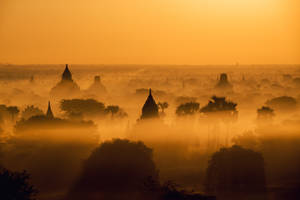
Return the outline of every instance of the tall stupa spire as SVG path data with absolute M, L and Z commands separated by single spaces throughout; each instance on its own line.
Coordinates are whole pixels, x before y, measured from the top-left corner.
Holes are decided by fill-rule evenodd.
M 149 92 L 149 94 L 147 99 L 142 109 L 142 114 L 141 119 L 154 118 L 155 118 L 159 117 L 158 108 L 158 107 L 152 95 L 152 91 L 150 87 Z
M 68 81 L 72 81 L 72 75 L 68 67 L 68 65 L 67 63 L 64 71 L 62 75 L 62 80 Z
M 54 118 L 54 117 L 51 107 L 50 101 L 48 101 L 48 107 L 46 115 L 48 118 Z

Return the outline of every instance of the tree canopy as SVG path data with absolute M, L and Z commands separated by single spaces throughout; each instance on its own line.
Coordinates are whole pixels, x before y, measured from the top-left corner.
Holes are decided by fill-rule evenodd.
M 22 111 L 21 116 L 22 118 L 27 119 L 28 119 L 34 116 L 44 115 L 43 111 L 37 107 L 33 106 L 35 105 L 30 105 L 29 107 L 29 105 Z
M 207 192 L 212 193 L 240 191 L 264 191 L 265 187 L 265 183 L 264 160 L 262 154 L 249 149 L 245 149 L 239 146 L 235 145 L 229 148 L 221 148 L 218 152 L 214 153 L 209 161 L 208 166 L 206 173 L 205 187 Z
M 90 157 L 84 162 L 83 169 L 78 181 L 70 192 L 73 200 L 76 196 L 85 196 L 85 199 L 93 199 L 93 196 L 102 195 L 108 195 L 107 200 L 113 195 L 118 195 L 132 193 L 139 193 L 144 182 L 149 177 L 151 177 L 158 181 L 158 171 L 152 157 L 152 149 L 148 148 L 141 142 L 132 142 L 128 140 L 115 139 L 111 141 L 107 141 L 101 144 L 98 148 L 94 150 Z
M 194 114 L 199 111 L 200 104 L 196 102 L 188 102 L 190 103 L 185 103 L 178 106 L 176 110 L 176 114 L 179 116 L 193 115 Z
M 37 194 L 37 190 L 34 186 L 29 183 L 30 176 L 29 175 L 26 171 L 20 172 L 13 172 L 4 168 L 0 168 L 0 199 L 7 200 L 34 200 L 35 195 Z
M 66 112 L 66 113 L 70 115 L 75 113 L 76 114 L 81 114 L 89 116 L 103 115 L 105 112 L 105 106 L 104 104 L 93 99 L 75 99 L 67 100 L 65 99 L 61 101 L 61 105 L 60 106 L 61 110 Z

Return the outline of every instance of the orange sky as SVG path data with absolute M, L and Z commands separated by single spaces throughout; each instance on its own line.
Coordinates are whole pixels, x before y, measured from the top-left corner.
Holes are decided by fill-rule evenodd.
M 204 64 L 234 64 L 238 62 L 242 64 L 300 64 L 300 0 L 294 0 L 0 0 L 0 63 L 31 64 L 79 63 L 84 64 Z

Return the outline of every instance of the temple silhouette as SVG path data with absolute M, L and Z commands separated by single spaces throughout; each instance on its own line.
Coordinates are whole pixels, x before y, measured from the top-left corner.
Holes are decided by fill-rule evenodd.
M 70 98 L 75 97 L 80 95 L 80 88 L 72 78 L 72 74 L 69 69 L 68 66 L 68 64 L 67 63 L 64 71 L 62 75 L 61 81 L 55 86 L 51 89 L 50 94 L 52 97 L 63 98 L 65 97 Z
M 147 99 L 142 109 L 142 114 L 140 118 L 140 119 L 144 120 L 142 119 L 150 119 L 157 118 L 159 117 L 158 106 L 155 101 L 152 95 L 151 90 L 150 88 L 149 90 L 149 94 Z
M 106 87 L 102 84 L 101 79 L 102 78 L 98 75 L 94 77 L 94 81 L 92 85 L 85 91 L 88 95 L 94 95 L 99 96 L 106 95 L 107 93 Z
M 46 117 L 50 119 L 53 119 L 54 117 L 51 107 L 50 100 L 48 103 L 48 108 L 46 113 Z
M 65 119 L 57 117 L 55 117 L 52 110 L 50 101 L 49 100 L 47 110 L 44 114 L 40 115 L 36 115 L 31 117 L 27 119 L 22 119 L 16 123 L 15 128 L 15 132 L 18 133 L 29 133 L 27 134 L 36 133 L 51 132 L 55 133 L 57 131 L 61 131 L 66 129 L 67 128 L 72 129 L 74 133 L 75 132 L 77 131 L 79 132 L 83 130 L 93 131 L 95 130 L 95 126 L 93 122 L 91 121 L 83 121 L 85 120 L 77 121 L 75 122 L 69 119 Z
M 232 90 L 233 88 L 232 84 L 229 83 L 227 74 L 226 73 L 222 73 L 221 72 L 219 81 L 215 87 L 216 89 L 225 90 Z

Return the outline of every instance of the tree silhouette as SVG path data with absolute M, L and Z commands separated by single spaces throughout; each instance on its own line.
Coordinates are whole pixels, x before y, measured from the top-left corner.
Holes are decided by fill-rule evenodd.
M 167 181 L 162 184 L 160 184 L 157 180 L 153 180 L 150 176 L 144 184 L 145 189 L 149 194 L 148 196 L 153 197 L 150 199 L 161 200 L 215 200 L 215 197 L 211 196 L 205 196 L 201 194 L 193 192 L 194 191 L 189 191 L 182 189 L 179 185 L 172 181 Z
M 196 97 L 182 96 L 178 96 L 175 101 L 177 105 L 178 105 L 190 102 L 196 102 L 197 98 Z
M 110 105 L 106 107 L 105 110 L 106 113 L 110 113 L 112 118 L 116 117 L 123 118 L 128 116 L 127 113 L 122 110 L 119 106 L 115 105 Z
M 275 115 L 274 112 L 274 110 L 269 107 L 265 106 L 263 106 L 259 109 L 257 109 L 257 119 L 260 123 L 260 121 L 266 122 L 267 121 L 271 121 Z
M 65 112 L 69 115 L 76 113 L 77 114 L 81 114 L 85 116 L 100 116 L 104 115 L 105 111 L 105 107 L 104 104 L 93 99 L 79 99 L 65 100 L 66 99 L 62 100 L 60 106 L 61 110 Z
M 248 149 L 245 149 L 239 146 L 235 145 L 229 148 L 222 148 L 217 152 L 213 154 L 208 164 L 208 167 L 206 173 L 205 188 L 208 193 L 216 194 L 224 192 L 247 192 L 251 191 L 256 192 L 265 192 L 265 183 L 264 160 L 261 154 Z
M 295 110 L 297 106 L 297 102 L 295 98 L 287 96 L 280 96 L 282 97 L 277 97 L 267 101 L 266 104 L 268 106 L 276 110 L 277 111 L 290 111 Z
M 10 114 L 12 118 L 12 121 L 14 121 L 19 112 L 19 108 L 15 106 L 11 106 L 7 107 L 7 109 Z
M 16 118 L 19 112 L 19 108 L 15 106 L 12 106 L 0 105 L 0 115 L 2 116 L 0 116 L 2 120 L 9 120 L 14 121 Z
M 237 117 L 238 112 L 236 109 L 237 104 L 228 100 L 227 102 L 225 97 L 219 97 L 213 96 L 207 105 L 202 108 L 201 108 L 200 112 L 201 112 L 209 116 L 220 118 L 227 121 L 228 120 L 235 120 Z
M 22 118 L 27 120 L 28 119 L 34 116 L 42 115 L 44 114 L 42 110 L 37 107 L 33 106 L 35 105 L 32 105 L 28 106 L 22 111 L 21 116 Z
M 165 114 L 164 113 L 164 110 L 168 108 L 169 104 L 166 102 L 158 102 L 158 104 L 157 104 L 160 109 L 161 109 L 161 113 Z
M 180 116 L 192 115 L 199 111 L 199 108 L 200 104 L 196 102 L 190 102 L 188 103 L 182 104 L 177 107 L 176 112 L 177 115 Z
M 67 199 L 96 199 L 101 196 L 105 199 L 118 199 L 116 196 L 122 199 L 126 199 L 125 196 L 132 194 L 136 195 L 141 193 L 143 183 L 148 177 L 152 177 L 154 180 L 158 180 L 158 172 L 152 158 L 152 150 L 144 145 L 142 142 L 132 142 L 128 140 L 115 139 L 115 140 L 104 142 L 96 149 L 95 149 L 91 155 L 84 163 L 82 172 L 78 180 L 70 191 Z M 129 199 L 137 199 L 133 197 Z
M 30 185 L 29 180 L 30 176 L 29 175 L 26 171 L 20 172 L 13 172 L 4 168 L 0 168 L 0 199 L 7 200 L 32 200 L 36 199 L 34 198 L 37 193 L 37 191 L 33 185 Z

